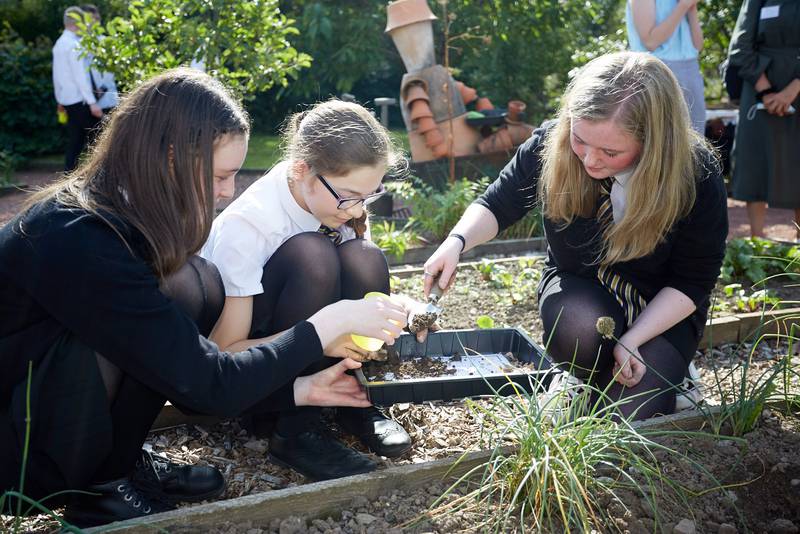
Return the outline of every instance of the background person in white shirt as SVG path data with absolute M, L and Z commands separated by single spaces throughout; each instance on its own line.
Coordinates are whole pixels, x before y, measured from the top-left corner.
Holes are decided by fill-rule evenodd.
M 90 54 L 86 59 L 90 68 L 90 79 L 97 103 L 105 115 L 118 104 L 119 98 L 114 76 L 112 73 L 98 70 L 94 64 L 94 57 Z M 84 4 L 79 7 L 83 12 L 92 16 L 95 24 L 101 24 L 101 15 L 99 10 L 94 4 Z
M 79 7 L 71 6 L 65 10 L 63 18 L 64 31 L 53 47 L 53 82 L 56 101 L 66 110 L 68 118 L 66 127 L 68 136 L 65 158 L 65 171 L 70 171 L 75 168 L 80 154 L 86 145 L 89 131 L 96 127 L 103 114 L 93 93 L 86 61 L 80 57 L 80 43 L 75 16 L 83 17 L 84 13 Z

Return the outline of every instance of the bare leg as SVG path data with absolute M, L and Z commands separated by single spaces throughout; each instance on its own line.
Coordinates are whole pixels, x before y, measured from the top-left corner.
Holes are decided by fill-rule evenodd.
M 747 202 L 747 211 L 751 232 L 751 237 L 758 237 L 762 238 L 765 237 L 764 230 L 764 225 L 766 209 L 766 202 Z

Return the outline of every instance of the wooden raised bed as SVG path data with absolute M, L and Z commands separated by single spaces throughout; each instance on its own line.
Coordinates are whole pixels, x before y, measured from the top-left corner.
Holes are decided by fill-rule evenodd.
M 396 489 L 412 490 L 446 478 L 454 479 L 491 457 L 492 451 L 481 451 L 462 456 L 417 464 L 393 467 L 371 473 L 278 490 L 166 512 L 149 517 L 129 520 L 87 530 L 86 532 L 103 532 L 150 533 L 158 529 L 174 531 L 203 531 L 203 527 L 208 527 L 225 522 L 241 522 L 248 521 L 265 524 L 274 519 L 295 515 L 302 515 L 312 519 L 336 515 L 349 506 L 354 498 L 361 496 L 377 497 Z M 709 416 L 719 412 L 720 407 L 708 407 L 701 410 L 691 410 L 634 423 L 635 428 L 689 430 L 701 430 Z
M 501 240 L 490 241 L 469 250 L 461 256 L 461 260 L 474 260 L 490 255 L 511 255 L 518 256 L 525 253 L 543 253 L 548 248 L 544 236 L 525 239 Z M 405 253 L 400 259 L 388 254 L 387 259 L 390 266 L 413 264 L 423 264 L 436 250 L 439 245 L 407 249 Z

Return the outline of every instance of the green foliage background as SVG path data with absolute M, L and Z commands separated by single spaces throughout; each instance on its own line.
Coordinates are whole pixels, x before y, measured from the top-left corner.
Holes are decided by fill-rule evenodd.
M 379 96 L 396 96 L 405 68 L 390 38 L 384 33 L 386 0 L 254 0 L 96 0 L 107 22 L 122 16 L 111 28 L 130 37 L 127 47 L 107 47 L 107 52 L 98 56 L 135 74 L 130 79 L 186 61 L 206 37 L 216 50 L 207 56 L 219 58 L 222 64 L 209 67 L 241 73 L 225 78 L 253 99 L 247 102 L 257 132 L 274 133 L 288 114 L 319 100 L 348 91 L 364 104 Z M 457 78 L 476 88 L 500 107 L 513 98 L 527 101 L 530 122 L 537 123 L 551 115 L 570 75 L 576 68 L 599 54 L 625 48 L 624 0 L 449 0 L 451 43 L 449 56 Z M 61 31 L 61 13 L 72 2 L 60 0 L 0 0 L 0 20 L 4 20 L 29 44 L 30 52 L 15 48 L 22 62 L 41 61 L 34 86 L 42 88 L 52 83 L 45 67 L 46 51 Z M 724 57 L 741 1 L 707 0 L 699 4 L 706 42 L 700 61 L 706 78 L 707 97 L 712 100 L 723 96 L 717 68 Z M 13 125 L 28 121 L 50 132 L 35 152 L 62 150 L 54 121 L 54 101 L 42 97 L 37 106 L 8 108 Z M 259 64 L 258 58 L 266 49 L 256 47 L 273 39 L 286 41 L 296 51 L 268 65 Z M 440 19 L 434 22 L 437 58 L 441 62 L 444 49 L 442 5 L 429 0 L 430 7 Z M 279 22 L 274 25 L 258 23 L 260 13 L 232 14 L 245 4 L 262 4 Z M 169 22 L 178 30 L 167 32 L 163 16 L 198 14 Z M 390 121 L 395 128 L 401 125 L 398 108 L 391 109 Z M 139 41 L 135 40 L 134 27 L 145 33 Z M 2 33 L 2 45 L 7 51 L 8 32 Z M 11 74 L 3 72 L 5 84 L 11 83 Z M 307 67 L 303 53 L 314 59 Z M 4 57 L 4 66 L 14 61 Z M 171 54 L 157 54 L 167 48 Z
M 51 152 L 61 141 L 56 116 L 56 105 L 54 101 L 51 77 L 51 52 L 52 42 L 42 35 L 32 40 L 27 40 L 15 32 L 6 21 L 0 28 L 0 125 L 0 152 L 4 152 L 9 159 L 4 161 L 3 167 L 18 163 L 25 157 Z

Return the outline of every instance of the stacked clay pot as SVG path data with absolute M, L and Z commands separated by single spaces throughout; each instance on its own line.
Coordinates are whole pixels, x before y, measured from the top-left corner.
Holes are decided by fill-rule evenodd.
M 429 104 L 429 98 L 425 87 L 421 84 L 415 83 L 406 88 L 404 96 L 404 101 L 409 110 L 409 117 L 415 130 L 424 137 L 425 144 L 432 152 L 437 157 L 444 157 L 448 152 L 444 137 L 438 126 L 434 120 L 432 111 Z

